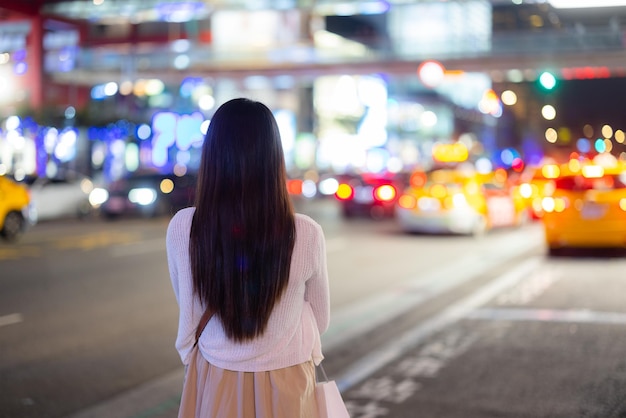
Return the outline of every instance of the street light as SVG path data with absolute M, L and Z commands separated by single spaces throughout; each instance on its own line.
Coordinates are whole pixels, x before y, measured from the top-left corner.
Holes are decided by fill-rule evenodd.
M 554 120 L 556 117 L 556 109 L 551 105 L 544 105 L 541 112 L 543 117 L 547 120 Z

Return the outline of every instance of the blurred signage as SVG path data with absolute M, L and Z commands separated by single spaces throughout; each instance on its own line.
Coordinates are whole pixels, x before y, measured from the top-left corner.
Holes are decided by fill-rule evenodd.
M 213 45 L 216 50 L 232 53 L 234 50 L 267 49 L 278 46 L 293 45 L 301 39 L 302 17 L 301 11 L 295 10 L 266 10 L 252 11 L 230 10 L 219 10 L 212 15 L 212 23 Z
M 49 31 L 44 34 L 43 39 L 43 46 L 45 55 L 44 60 L 44 69 L 48 72 L 67 72 L 72 70 L 75 66 L 77 52 L 80 39 L 80 33 L 76 30 L 62 30 L 58 31 Z
M 394 49 L 398 54 L 412 56 L 418 55 L 445 56 L 456 53 L 481 52 L 489 51 L 491 43 L 491 30 L 492 26 L 491 3 L 486 0 L 470 0 L 463 2 L 427 2 L 416 4 L 397 5 L 388 12 L 388 20 L 389 35 Z
M 467 160 L 469 155 L 466 145 L 460 142 L 450 144 L 438 143 L 433 146 L 432 153 L 433 157 L 436 161 L 449 163 L 454 162 L 463 162 Z
M 0 51 L 5 52 L 10 52 L 26 48 L 26 38 L 31 29 L 31 24 L 27 21 L 15 21 L 13 22 L 4 22 L 0 23 Z

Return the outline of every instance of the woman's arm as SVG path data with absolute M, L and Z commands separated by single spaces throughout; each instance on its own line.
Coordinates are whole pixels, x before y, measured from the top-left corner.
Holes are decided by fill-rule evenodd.
M 330 320 L 330 305 L 329 282 L 327 267 L 327 259 L 325 237 L 322 229 L 320 225 L 316 224 L 312 232 L 313 233 L 311 257 L 314 257 L 313 264 L 314 268 L 312 276 L 307 282 L 305 297 L 311 305 L 313 313 L 315 317 L 320 334 L 324 333 L 328 329 Z

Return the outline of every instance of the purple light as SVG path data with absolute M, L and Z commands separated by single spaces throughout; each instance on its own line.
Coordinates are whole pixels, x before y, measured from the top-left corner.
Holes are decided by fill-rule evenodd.
M 26 63 L 24 62 L 19 62 L 15 64 L 14 69 L 14 73 L 17 75 L 24 75 L 27 71 L 28 68 Z

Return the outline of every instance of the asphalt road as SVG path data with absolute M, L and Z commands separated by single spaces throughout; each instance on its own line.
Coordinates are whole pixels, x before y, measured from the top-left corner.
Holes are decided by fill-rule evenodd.
M 353 418 L 396 417 L 626 417 L 626 359 L 626 306 L 624 299 L 626 258 L 621 253 L 574 253 L 558 258 L 545 257 L 540 225 L 534 224 L 519 229 L 494 231 L 481 238 L 446 236 L 408 235 L 400 232 L 393 220 L 375 221 L 360 218 L 343 222 L 334 206 L 320 203 L 299 207 L 320 222 L 326 232 L 332 303 L 331 329 L 323 337 L 326 371 L 340 386 Z M 84 416 L 96 405 L 106 410 L 107 401 L 182 369 L 173 345 L 177 320 L 177 308 L 167 274 L 164 240 L 167 219 L 106 221 L 54 221 L 36 226 L 16 244 L 0 243 L 0 418 Z M 171 400 L 154 409 L 123 415 L 121 410 L 105 412 L 106 417 L 176 417 Z

